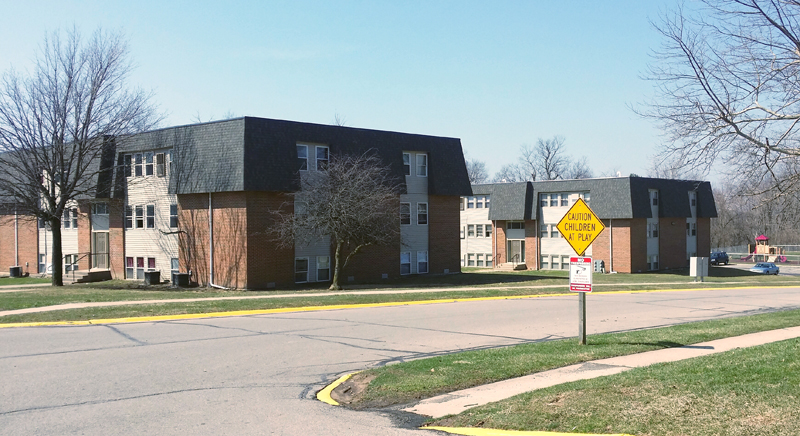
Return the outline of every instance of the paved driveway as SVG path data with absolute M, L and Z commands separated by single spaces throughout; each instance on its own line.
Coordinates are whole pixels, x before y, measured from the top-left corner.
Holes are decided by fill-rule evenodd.
M 392 362 L 456 351 L 574 336 L 577 329 L 577 297 L 562 297 L 453 303 L 178 321 L 97 326 L 0 329 L 0 375 L 0 435 L 129 435 L 148 434 L 171 435 L 400 435 L 421 433 L 407 416 L 383 412 L 355 412 L 314 401 L 314 393 L 342 373 Z M 601 295 L 588 296 L 588 329 L 590 334 L 662 325 L 800 306 L 800 288 L 784 288 Z

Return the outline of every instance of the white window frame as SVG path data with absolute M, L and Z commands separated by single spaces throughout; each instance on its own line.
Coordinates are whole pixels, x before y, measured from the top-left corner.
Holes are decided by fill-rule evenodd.
M 553 238 L 559 238 L 560 236 L 560 232 L 559 232 L 556 224 L 551 224 L 550 227 L 550 237 Z
M 136 177 L 144 177 L 144 170 L 143 166 L 144 164 L 143 153 L 134 153 L 133 156 L 133 169 L 134 167 L 133 176 Z
M 166 177 L 166 158 L 165 153 L 158 153 L 155 155 L 156 175 L 158 177 Z
M 151 177 L 155 175 L 155 171 L 154 166 L 155 166 L 154 157 L 154 152 L 146 152 L 144 155 L 144 173 L 145 177 Z
M 317 256 L 316 261 L 316 269 L 317 273 L 316 277 L 317 281 L 331 281 L 331 273 L 330 260 L 330 256 Z M 320 271 L 327 271 L 327 278 L 321 278 Z M 323 263 L 327 263 L 327 268 L 319 268 Z
M 400 205 L 400 224 L 403 225 L 410 225 L 412 224 L 410 207 L 411 203 L 407 202 L 401 202 Z M 404 217 L 407 217 L 407 222 L 404 223 Z M 404 211 L 405 208 L 407 212 Z
M 416 175 L 419 177 L 428 177 L 428 155 L 425 153 L 416 153 Z
M 491 254 L 487 253 L 486 256 L 486 267 L 493 267 L 493 258 Z
M 156 216 L 155 209 L 155 204 L 149 204 L 145 206 L 145 225 L 147 229 L 156 229 L 155 216 Z
M 485 224 L 484 227 L 485 233 L 485 237 L 487 238 L 491 238 L 493 231 L 493 225 L 491 224 Z
M 569 195 L 565 193 L 561 193 L 563 194 L 560 194 L 560 206 L 564 207 L 565 206 L 569 206 Z
M 467 226 L 467 236 L 468 238 L 475 237 L 475 225 L 469 224 Z
M 400 275 L 408 275 L 412 273 L 411 266 L 411 252 L 400 252 Z M 407 272 L 404 272 L 404 266 L 407 266 L 408 270 Z
M 470 197 L 467 198 L 467 208 L 470 209 L 474 209 L 475 207 L 475 197 L 470 196 Z
M 421 202 L 417 204 L 417 225 L 428 225 L 429 217 L 428 206 L 428 202 Z M 424 222 L 422 221 L 424 216 Z
M 172 258 L 171 257 L 170 262 L 171 273 L 179 273 L 180 271 L 180 265 L 179 258 Z
M 545 207 L 549 207 L 549 201 L 548 194 L 540 194 L 540 207 L 545 208 Z
M 411 176 L 411 153 L 402 152 L 403 156 L 404 174 L 406 176 Z
M 550 195 L 550 207 L 558 207 L 559 205 L 559 201 L 558 194 L 553 193 L 551 194 Z
M 476 208 L 484 208 L 483 196 L 476 196 Z
M 477 253 L 476 256 L 476 267 L 484 267 L 484 254 L 482 253 Z
M 133 229 L 134 227 L 134 222 L 133 215 L 134 217 L 133 207 L 129 205 L 125 205 L 125 228 L 128 229 Z
M 467 267 L 474 267 L 475 265 L 475 254 L 473 253 L 468 253 L 467 256 Z
M 484 236 L 484 226 L 479 224 L 477 225 L 476 226 L 475 237 L 479 238 L 483 238 Z
M 315 170 L 319 171 L 327 169 L 328 164 L 330 156 L 329 146 L 317 145 L 315 148 Z M 325 158 L 320 158 L 321 151 L 324 151 Z M 324 165 L 320 164 L 324 162 Z M 326 168 L 321 168 L 323 166 Z
M 428 251 L 417 251 L 417 274 L 427 274 L 429 271 L 429 266 Z
M 308 145 L 302 144 L 296 144 L 297 155 L 298 161 L 298 171 L 304 172 L 308 170 Z M 301 157 L 301 150 L 304 150 L 304 156 Z
M 134 228 L 139 229 L 145 229 L 145 209 L 143 205 L 135 205 L 134 208 Z
M 550 237 L 549 228 L 549 224 L 541 224 L 540 227 L 541 238 L 548 238 Z
M 308 257 L 295 257 L 294 271 L 295 277 L 295 283 L 308 283 L 309 279 L 310 261 Z M 304 260 L 306 264 L 305 271 L 298 271 L 297 266 L 298 266 L 297 262 Z M 301 281 L 298 281 L 298 274 L 303 273 L 305 274 L 305 279 Z
M 170 208 L 169 225 L 170 228 L 177 228 L 178 226 L 178 205 L 173 203 L 174 204 L 170 204 Z

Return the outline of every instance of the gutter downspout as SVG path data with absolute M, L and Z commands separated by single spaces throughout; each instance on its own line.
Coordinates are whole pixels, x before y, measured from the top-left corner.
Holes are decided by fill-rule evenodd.
M 609 253 L 609 272 L 613 272 L 614 271 L 613 266 L 613 220 L 609 218 Z
M 19 266 L 19 247 L 18 224 L 18 215 L 16 207 L 15 209 L 14 218 L 15 246 L 15 266 Z
M 218 285 L 214 284 L 214 260 L 213 229 L 213 215 L 212 194 L 213 193 L 209 192 L 209 286 L 220 289 L 227 290 L 228 288 Z

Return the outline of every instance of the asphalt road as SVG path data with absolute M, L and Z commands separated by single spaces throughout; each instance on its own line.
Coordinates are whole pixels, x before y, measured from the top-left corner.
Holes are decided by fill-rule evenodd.
M 577 329 L 577 300 L 576 296 L 453 303 L 177 321 L 94 326 L 18 328 L 0 329 L 0 435 L 396 435 L 427 434 L 413 428 L 419 421 L 398 412 L 354 412 L 315 401 L 314 393 L 343 373 L 387 363 L 457 351 L 575 336 Z M 800 306 L 800 288 L 782 288 L 602 295 L 588 295 L 588 334 L 664 325 Z

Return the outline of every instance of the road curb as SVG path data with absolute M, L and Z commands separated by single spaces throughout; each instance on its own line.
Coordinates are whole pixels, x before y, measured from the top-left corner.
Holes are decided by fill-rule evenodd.
M 419 429 L 428 430 L 435 430 L 455 434 L 467 436 L 579 436 L 634 436 L 627 434 L 595 434 L 554 432 L 540 431 L 521 431 L 479 428 L 466 428 L 458 427 L 454 428 L 448 427 L 422 427 Z
M 321 390 L 317 393 L 316 398 L 320 401 L 328 404 L 334 406 L 340 406 L 340 403 L 333 399 L 330 394 L 334 389 L 346 381 L 351 377 L 361 371 L 356 371 L 358 372 L 349 373 L 340 377 L 332 383 L 327 386 Z
M 565 297 L 576 296 L 574 292 L 563 293 L 524 295 L 515 295 L 488 297 L 453 298 L 394 302 L 351 304 L 320 306 L 291 307 L 283 308 L 186 314 L 166 315 L 143 317 L 131 317 L 73 321 L 54 321 L 10 323 L 0 323 L 0 328 L 29 327 L 58 326 L 76 326 L 129 323 L 168 321 L 194 319 L 260 315 L 284 313 L 307 312 L 363 308 L 388 307 L 466 302 L 542 298 Z M 744 289 L 759 289 L 796 288 L 798 285 L 783 285 L 779 286 L 752 286 L 717 288 L 660 289 L 648 290 L 594 291 L 593 295 L 635 294 L 644 293 L 706 291 Z M 181 303 L 178 299 L 175 303 Z

